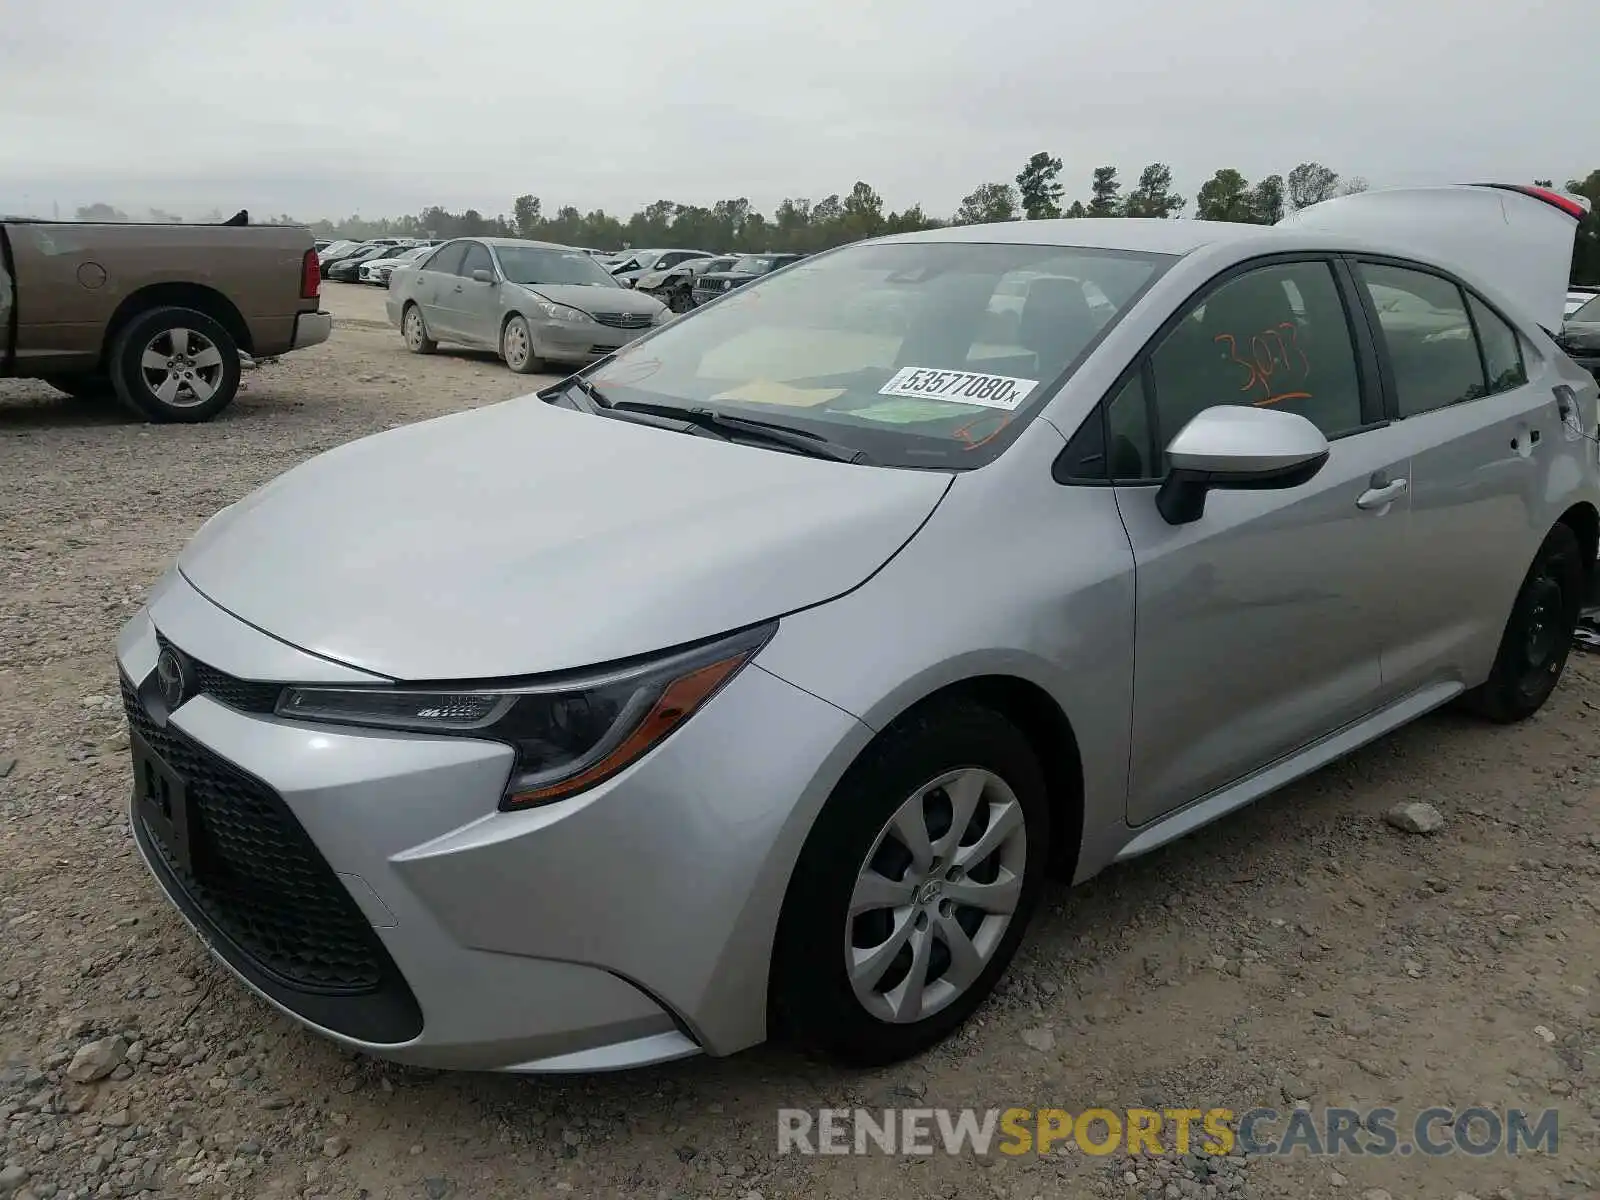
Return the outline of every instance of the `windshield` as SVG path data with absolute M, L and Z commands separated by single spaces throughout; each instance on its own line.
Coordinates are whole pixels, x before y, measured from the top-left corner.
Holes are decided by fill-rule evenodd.
M 1591 323 L 1600 324 L 1600 295 L 1596 295 L 1580 306 L 1567 320 L 1578 323 Z
M 983 465 L 1002 450 L 1097 339 L 1173 260 L 1170 256 L 1068 247 L 922 242 L 853 246 L 800 263 L 768 280 L 755 281 L 620 352 L 592 378 L 611 400 L 704 407 L 809 431 L 858 450 L 882 465 L 959 469 Z
M 580 251 L 528 246 L 500 246 L 495 249 L 504 275 L 510 282 L 527 285 L 557 285 L 561 284 L 612 287 L 621 286 L 592 257 Z

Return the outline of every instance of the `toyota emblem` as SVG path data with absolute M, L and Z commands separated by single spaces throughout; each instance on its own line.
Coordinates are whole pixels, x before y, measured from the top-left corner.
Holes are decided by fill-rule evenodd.
M 169 711 L 176 710 L 185 700 L 188 690 L 188 681 L 183 661 L 172 648 L 162 648 L 157 660 L 155 670 L 159 692 Z

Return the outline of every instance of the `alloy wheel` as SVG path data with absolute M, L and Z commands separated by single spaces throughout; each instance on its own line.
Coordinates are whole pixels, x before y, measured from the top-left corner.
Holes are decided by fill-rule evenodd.
M 223 382 L 224 364 L 222 354 L 211 340 L 200 332 L 184 327 L 175 327 L 161 331 L 148 341 L 140 356 L 140 371 L 146 386 L 164 404 L 179 408 L 195 407 L 211 400 Z

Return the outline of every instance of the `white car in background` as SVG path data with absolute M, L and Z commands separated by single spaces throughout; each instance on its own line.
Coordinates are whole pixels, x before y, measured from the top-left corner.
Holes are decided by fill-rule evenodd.
M 432 243 L 414 246 L 394 256 L 375 259 L 361 264 L 357 274 L 360 283 L 387 287 L 391 276 L 395 268 L 417 262 L 426 257 L 435 247 Z
M 1563 317 L 1570 317 L 1579 309 L 1600 294 L 1600 287 L 1588 286 L 1578 286 L 1569 290 L 1566 294 Z

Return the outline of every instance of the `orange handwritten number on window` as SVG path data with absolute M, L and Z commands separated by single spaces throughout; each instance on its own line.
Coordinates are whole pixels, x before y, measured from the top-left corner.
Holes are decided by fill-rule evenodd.
M 1224 333 L 1214 337 L 1214 343 L 1220 343 L 1226 340 L 1230 359 L 1246 370 L 1246 381 L 1238 388 L 1241 392 L 1249 390 L 1258 383 L 1256 366 L 1239 355 L 1236 339 L 1233 335 Z

